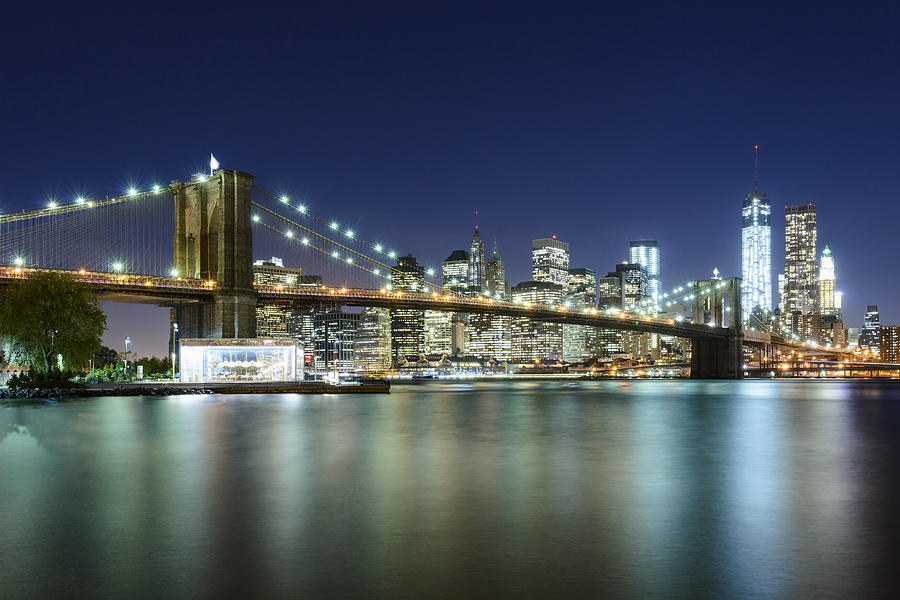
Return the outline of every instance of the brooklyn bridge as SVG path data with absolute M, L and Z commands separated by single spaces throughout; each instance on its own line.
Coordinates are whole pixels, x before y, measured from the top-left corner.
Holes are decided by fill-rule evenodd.
M 367 241 L 353 230 L 313 214 L 305 206 L 266 190 L 246 172 L 221 169 L 213 173 L 144 190 L 130 189 L 121 196 L 98 199 L 77 198 L 66 204 L 51 203 L 40 209 L 0 215 L 0 285 L 11 285 L 38 269 L 65 273 L 91 287 L 102 300 L 156 304 L 171 308 L 182 338 L 253 338 L 257 335 L 256 312 L 259 305 L 276 305 L 298 309 L 326 305 L 491 314 L 611 330 L 646 332 L 691 340 L 691 375 L 695 378 L 741 378 L 744 373 L 744 355 L 748 346 L 761 356 L 774 356 L 776 351 L 802 353 L 809 359 L 838 363 L 851 357 L 841 349 L 810 346 L 783 335 L 744 330 L 741 311 L 739 278 L 711 278 L 694 280 L 688 289 L 680 289 L 680 301 L 691 304 L 691 318 L 680 320 L 617 310 L 604 312 L 594 307 L 575 308 L 564 303 L 544 304 L 511 301 L 487 295 L 468 295 L 449 288 L 430 270 L 399 286 L 391 278 L 397 253 L 386 244 Z M 306 271 L 322 274 L 321 284 L 263 285 L 253 281 L 253 256 L 296 255 Z

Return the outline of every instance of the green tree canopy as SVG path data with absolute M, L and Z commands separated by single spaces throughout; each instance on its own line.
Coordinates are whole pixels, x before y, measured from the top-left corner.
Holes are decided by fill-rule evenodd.
M 24 280 L 10 284 L 0 295 L 0 334 L 3 340 L 6 360 L 11 363 L 34 368 L 40 371 L 49 371 L 57 367 L 57 356 L 60 355 L 67 368 L 85 363 L 101 346 L 101 336 L 106 328 L 106 319 L 99 302 L 87 286 L 64 275 L 50 272 L 33 272 Z

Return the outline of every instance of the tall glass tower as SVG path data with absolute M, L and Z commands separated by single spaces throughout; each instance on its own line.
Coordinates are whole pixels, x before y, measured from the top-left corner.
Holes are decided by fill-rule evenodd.
M 824 315 L 840 314 L 835 287 L 836 280 L 834 258 L 828 246 L 826 245 L 821 255 L 819 277 L 818 283 L 819 287 L 819 298 L 820 312 Z
M 485 286 L 485 268 L 486 270 L 484 246 L 476 224 L 475 230 L 469 248 L 468 284 L 469 292 L 474 293 L 480 293 Z
M 761 307 L 768 311 L 772 311 L 771 243 L 771 206 L 766 194 L 758 192 L 758 146 L 754 146 L 754 191 L 746 197 L 742 205 L 742 307 L 744 320 L 749 319 L 754 308 Z
M 630 249 L 629 262 L 635 264 L 639 264 L 644 267 L 647 272 L 648 284 L 648 292 L 657 311 L 659 310 L 660 285 L 659 272 L 659 250 L 657 240 L 638 240 L 634 241 L 630 241 Z
M 816 312 L 818 308 L 818 280 L 816 207 L 812 204 L 798 206 L 785 206 L 785 315 L 798 311 L 804 315 Z

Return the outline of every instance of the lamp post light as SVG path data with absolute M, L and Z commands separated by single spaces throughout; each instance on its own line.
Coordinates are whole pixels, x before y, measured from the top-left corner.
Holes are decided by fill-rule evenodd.
M 123 377 L 127 382 L 127 373 L 128 351 L 128 346 L 130 342 L 130 337 L 126 336 L 124 339 L 125 348 L 124 359 L 124 366 Z

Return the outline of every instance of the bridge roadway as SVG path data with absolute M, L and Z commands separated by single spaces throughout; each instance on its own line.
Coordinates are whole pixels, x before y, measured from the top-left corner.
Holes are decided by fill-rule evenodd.
M 527 305 L 498 301 L 488 298 L 432 293 L 421 293 L 380 290 L 335 288 L 295 288 L 283 286 L 256 286 L 258 297 L 262 303 L 301 306 L 332 302 L 349 306 L 393 308 L 502 315 L 513 317 L 526 317 L 540 321 L 669 335 L 692 339 L 726 339 L 730 333 L 728 329 L 642 316 L 621 312 L 614 316 L 605 314 L 595 309 L 575 309 L 562 306 Z
M 518 304 L 486 298 L 432 293 L 420 293 L 380 290 L 319 287 L 255 286 L 259 301 L 264 304 L 278 304 L 299 307 L 330 303 L 352 306 L 394 308 L 503 315 L 513 317 L 527 317 L 533 320 L 670 335 L 692 339 L 726 339 L 729 333 L 729 329 L 629 314 L 622 312 L 615 316 L 603 314 L 595 309 L 581 310 L 557 306 Z M 217 291 L 216 281 L 78 270 L 38 269 L 0 265 L 0 287 L 25 278 L 30 272 L 50 271 L 71 276 L 74 280 L 87 284 L 101 299 L 128 302 L 159 304 L 163 305 L 178 302 L 213 302 Z
M 86 284 L 103 300 L 156 304 L 164 304 L 168 301 L 175 302 L 214 302 L 216 291 L 216 282 L 203 280 L 88 271 L 84 270 L 37 269 L 18 267 L 0 266 L 0 286 L 6 286 L 15 281 L 25 279 L 29 273 L 45 271 L 68 275 L 75 280 Z
M 493 299 L 445 294 L 320 287 L 256 286 L 258 298 L 262 304 L 278 304 L 299 307 L 330 303 L 352 306 L 394 308 L 503 315 L 513 317 L 528 317 L 535 320 L 669 335 L 691 339 L 726 339 L 730 332 L 724 328 L 628 314 L 607 315 L 595 310 L 568 309 L 563 306 L 526 305 L 497 301 Z M 216 281 L 89 271 L 83 270 L 51 270 L 87 284 L 104 300 L 165 305 L 189 302 L 213 302 L 218 291 Z M 742 343 L 749 345 L 767 345 L 804 352 L 807 356 L 858 357 L 845 351 L 792 342 L 770 334 L 743 330 Z M 25 278 L 28 273 L 43 270 L 12 266 L 0 266 L 0 287 Z

